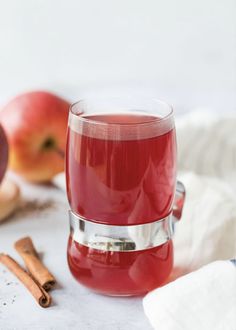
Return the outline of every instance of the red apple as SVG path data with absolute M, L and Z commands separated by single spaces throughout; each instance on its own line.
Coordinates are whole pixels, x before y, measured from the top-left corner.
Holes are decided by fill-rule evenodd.
M 0 120 L 5 130 L 8 140 L 10 148 L 9 153 L 9 165 L 11 169 L 22 176 L 26 179 L 33 182 L 43 182 L 48 181 L 56 174 L 64 170 L 64 159 L 66 143 L 66 137 L 69 103 L 61 98 L 48 92 L 38 91 L 23 94 L 18 96 L 12 100 L 4 107 L 0 113 Z
M 6 171 L 8 159 L 8 144 L 7 140 L 6 135 L 1 125 L 0 126 L 0 184 L 2 180 Z

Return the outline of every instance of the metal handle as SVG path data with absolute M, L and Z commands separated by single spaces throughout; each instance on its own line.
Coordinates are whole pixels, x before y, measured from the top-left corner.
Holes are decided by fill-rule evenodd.
M 185 200 L 185 197 L 186 193 L 185 188 L 182 182 L 178 181 L 177 182 L 176 187 L 176 191 L 175 196 L 173 208 L 173 217 L 175 221 L 179 221 L 181 218 L 184 204 Z

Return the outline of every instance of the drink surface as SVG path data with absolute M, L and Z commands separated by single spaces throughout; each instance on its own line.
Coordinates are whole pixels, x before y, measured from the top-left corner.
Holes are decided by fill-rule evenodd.
M 128 113 L 130 114 L 116 114 L 96 115 L 84 117 L 79 130 L 70 126 L 68 132 L 67 159 L 66 165 L 67 191 L 70 204 L 73 211 L 83 217 L 96 222 L 119 225 L 143 224 L 163 218 L 171 212 L 175 188 L 176 162 L 176 151 L 175 130 L 171 126 L 164 129 L 160 119 L 154 116 Z

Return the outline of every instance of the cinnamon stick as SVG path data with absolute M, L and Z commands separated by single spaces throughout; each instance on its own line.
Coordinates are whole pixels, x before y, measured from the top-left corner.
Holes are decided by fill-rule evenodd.
M 15 248 L 20 255 L 23 259 L 26 266 L 29 272 L 38 283 L 47 291 L 51 289 L 56 282 L 55 278 L 41 261 L 30 237 L 25 237 L 15 242 Z
M 40 306 L 45 308 L 50 306 L 51 302 L 51 298 L 49 294 L 39 285 L 38 285 L 30 275 L 12 258 L 9 255 L 1 253 L 0 256 L 0 262 L 8 268 L 22 283 L 29 291 L 34 297 L 39 304 Z

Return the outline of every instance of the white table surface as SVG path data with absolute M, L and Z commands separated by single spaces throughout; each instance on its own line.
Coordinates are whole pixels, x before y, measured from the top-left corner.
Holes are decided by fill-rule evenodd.
M 66 247 L 69 230 L 67 213 L 68 207 L 65 193 L 53 187 L 35 186 L 20 181 L 23 199 L 29 201 L 36 199 L 42 203 L 48 200 L 52 200 L 56 203 L 50 210 L 25 212 L 20 211 L 8 220 L 0 224 L 0 251 L 9 254 L 22 264 L 22 260 L 14 249 L 13 245 L 16 240 L 27 235 L 31 236 L 38 251 L 42 253 L 44 263 L 48 266 L 50 270 L 56 277 L 59 285 L 52 291 L 53 304 L 47 310 L 38 306 L 34 299 L 12 274 L 5 270 L 4 266 L 0 265 L 0 330 L 15 330 L 36 329 L 45 330 L 64 329 L 95 330 L 99 329 L 108 330 L 134 330 L 148 330 L 152 329 L 142 310 L 142 298 L 114 298 L 95 294 L 77 283 L 69 272 L 66 259 Z

